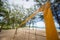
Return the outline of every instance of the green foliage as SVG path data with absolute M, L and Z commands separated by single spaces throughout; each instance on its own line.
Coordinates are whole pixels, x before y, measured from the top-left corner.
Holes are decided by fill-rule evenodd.
M 0 7 L 4 6 L 3 5 L 3 2 L 0 0 Z
M 4 25 L 5 23 L 4 22 L 0 22 L 0 25 Z
M 11 26 L 9 25 L 4 25 L 2 29 L 5 30 L 11 29 Z

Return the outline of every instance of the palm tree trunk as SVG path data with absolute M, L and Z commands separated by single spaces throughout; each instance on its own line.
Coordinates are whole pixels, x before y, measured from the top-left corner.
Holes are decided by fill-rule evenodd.
M 12 29 L 14 29 L 15 20 L 13 19 Z
M 3 25 L 1 25 L 0 32 L 2 31 Z
M 12 29 L 14 29 L 14 22 L 12 25 Z

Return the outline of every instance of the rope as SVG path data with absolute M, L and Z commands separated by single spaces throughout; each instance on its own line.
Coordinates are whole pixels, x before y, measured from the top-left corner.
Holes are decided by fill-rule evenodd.
M 29 31 L 28 36 L 28 40 L 29 40 L 30 36 L 30 23 L 29 26 L 29 30 L 28 28 Z
M 24 33 L 23 39 L 25 40 L 26 32 L 26 30 L 23 30 L 23 35 Z M 24 29 L 24 28 L 23 27 L 23 29 Z
M 37 34 L 36 36 L 37 27 L 35 30 L 35 40 L 37 40 Z

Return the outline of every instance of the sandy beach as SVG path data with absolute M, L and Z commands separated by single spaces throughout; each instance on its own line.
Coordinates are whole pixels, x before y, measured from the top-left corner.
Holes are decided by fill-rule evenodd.
M 17 34 L 14 39 L 15 40 L 46 40 L 46 34 L 45 30 L 32 29 L 24 28 L 19 28 Z M 0 32 L 0 40 L 13 40 L 15 29 L 10 29 L 12 30 L 2 30 L 2 32 Z M 60 32 L 58 35 L 60 36 Z M 59 36 L 59 38 L 60 38 L 60 37 Z

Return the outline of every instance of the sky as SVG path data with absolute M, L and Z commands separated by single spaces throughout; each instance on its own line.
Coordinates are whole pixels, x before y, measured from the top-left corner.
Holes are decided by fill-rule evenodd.
M 39 27 L 45 27 L 45 23 L 42 21 L 40 21 L 35 24 L 35 25 Z M 55 26 L 58 27 L 59 27 L 58 23 L 55 22 Z
M 19 5 L 23 5 L 24 8 L 29 8 L 36 4 L 38 4 L 32 0 L 27 1 L 25 0 L 8 0 L 9 5 L 10 4 Z M 55 0 L 51 0 L 52 4 L 54 1 Z M 44 3 L 40 0 L 38 0 L 42 3 Z
M 0 17 L 1 21 L 3 18 L 1 15 Z
M 23 5 L 24 8 L 29 8 L 36 4 L 37 3 L 32 0 L 27 1 L 23 0 L 8 0 L 9 4 L 20 5 L 18 6 Z
M 4 19 L 2 18 L 4 17 L 0 16 L 0 22 Z

